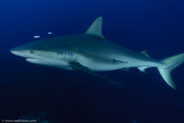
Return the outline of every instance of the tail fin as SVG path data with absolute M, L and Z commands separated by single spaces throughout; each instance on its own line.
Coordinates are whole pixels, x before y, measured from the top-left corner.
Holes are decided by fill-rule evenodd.
M 165 65 L 161 66 L 158 67 L 158 69 L 162 77 L 166 82 L 168 85 L 174 89 L 176 89 L 176 86 L 172 79 L 171 73 L 172 71 L 173 70 L 177 67 L 184 62 L 184 53 L 182 53 L 177 55 L 161 60 Z

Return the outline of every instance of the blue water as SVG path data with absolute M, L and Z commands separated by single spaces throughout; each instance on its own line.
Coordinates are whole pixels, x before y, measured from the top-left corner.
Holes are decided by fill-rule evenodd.
M 20 118 L 21 116 L 32 115 L 37 115 L 40 110 L 47 112 L 45 120 L 54 119 L 54 122 L 69 123 L 132 123 L 134 119 L 138 123 L 184 123 L 183 114 L 184 116 L 184 65 L 182 65 L 173 72 L 173 77 L 178 89 L 176 91 L 171 88 L 164 82 L 156 69 L 148 69 L 146 75 L 134 68 L 129 72 L 120 71 L 104 72 L 102 74 L 120 82 L 127 87 L 125 90 L 112 85 L 103 80 L 81 72 L 74 72 L 40 66 L 28 63 L 22 58 L 12 55 L 9 51 L 12 47 L 37 40 L 32 37 L 39 34 L 42 38 L 46 38 L 56 36 L 74 34 L 79 34 L 85 32 L 88 27 L 95 18 L 99 16 L 103 16 L 103 33 L 106 38 L 116 43 L 128 48 L 139 52 L 143 50 L 147 50 L 149 55 L 153 58 L 160 59 L 180 53 L 184 52 L 184 1 L 180 0 L 175 0 L 171 1 L 167 0 L 125 0 L 56 0 L 1 0 L 0 3 L 0 57 L 0 63 L 1 67 L 0 72 L 0 119 L 7 119 L 11 120 Z M 53 32 L 53 35 L 46 35 L 49 31 Z

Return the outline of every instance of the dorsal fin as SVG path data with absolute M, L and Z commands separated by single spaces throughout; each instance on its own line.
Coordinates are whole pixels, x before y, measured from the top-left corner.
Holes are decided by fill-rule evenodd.
M 102 34 L 102 17 L 101 16 L 99 17 L 93 22 L 85 33 L 86 34 L 94 35 L 100 37 L 104 39 L 104 36 Z

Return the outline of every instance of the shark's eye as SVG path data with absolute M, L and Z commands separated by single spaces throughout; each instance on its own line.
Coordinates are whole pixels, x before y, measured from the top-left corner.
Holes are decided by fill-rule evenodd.
M 33 54 L 33 51 L 31 50 L 30 49 L 30 53 Z

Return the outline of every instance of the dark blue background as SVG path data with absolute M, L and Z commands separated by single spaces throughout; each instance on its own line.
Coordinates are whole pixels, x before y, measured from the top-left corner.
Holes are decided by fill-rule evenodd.
M 182 65 L 173 72 L 174 80 L 178 88 L 176 92 L 164 82 L 156 69 L 148 69 L 146 75 L 135 69 L 131 69 L 131 72 L 117 71 L 107 72 L 101 73 L 115 80 L 120 81 L 127 89 L 121 89 L 109 84 L 103 80 L 89 75 L 85 73 L 68 71 L 52 68 L 40 66 L 28 63 L 22 58 L 10 54 L 9 50 L 15 46 L 34 41 L 33 35 L 41 35 L 41 38 L 45 38 L 52 37 L 46 33 L 52 30 L 54 36 L 74 34 L 79 34 L 85 32 L 88 27 L 95 18 L 99 16 L 103 16 L 103 33 L 106 38 L 112 41 L 135 51 L 148 50 L 148 54 L 153 58 L 160 59 L 180 53 L 184 52 L 184 1 L 180 0 L 95 0 L 0 0 L 0 7 L 0 66 L 0 118 L 9 119 L 18 119 L 21 115 L 36 114 L 39 110 L 43 110 L 48 113 L 46 119 L 53 119 L 60 122 L 65 123 L 131 123 L 133 118 L 138 123 L 183 123 L 184 107 L 184 65 Z

